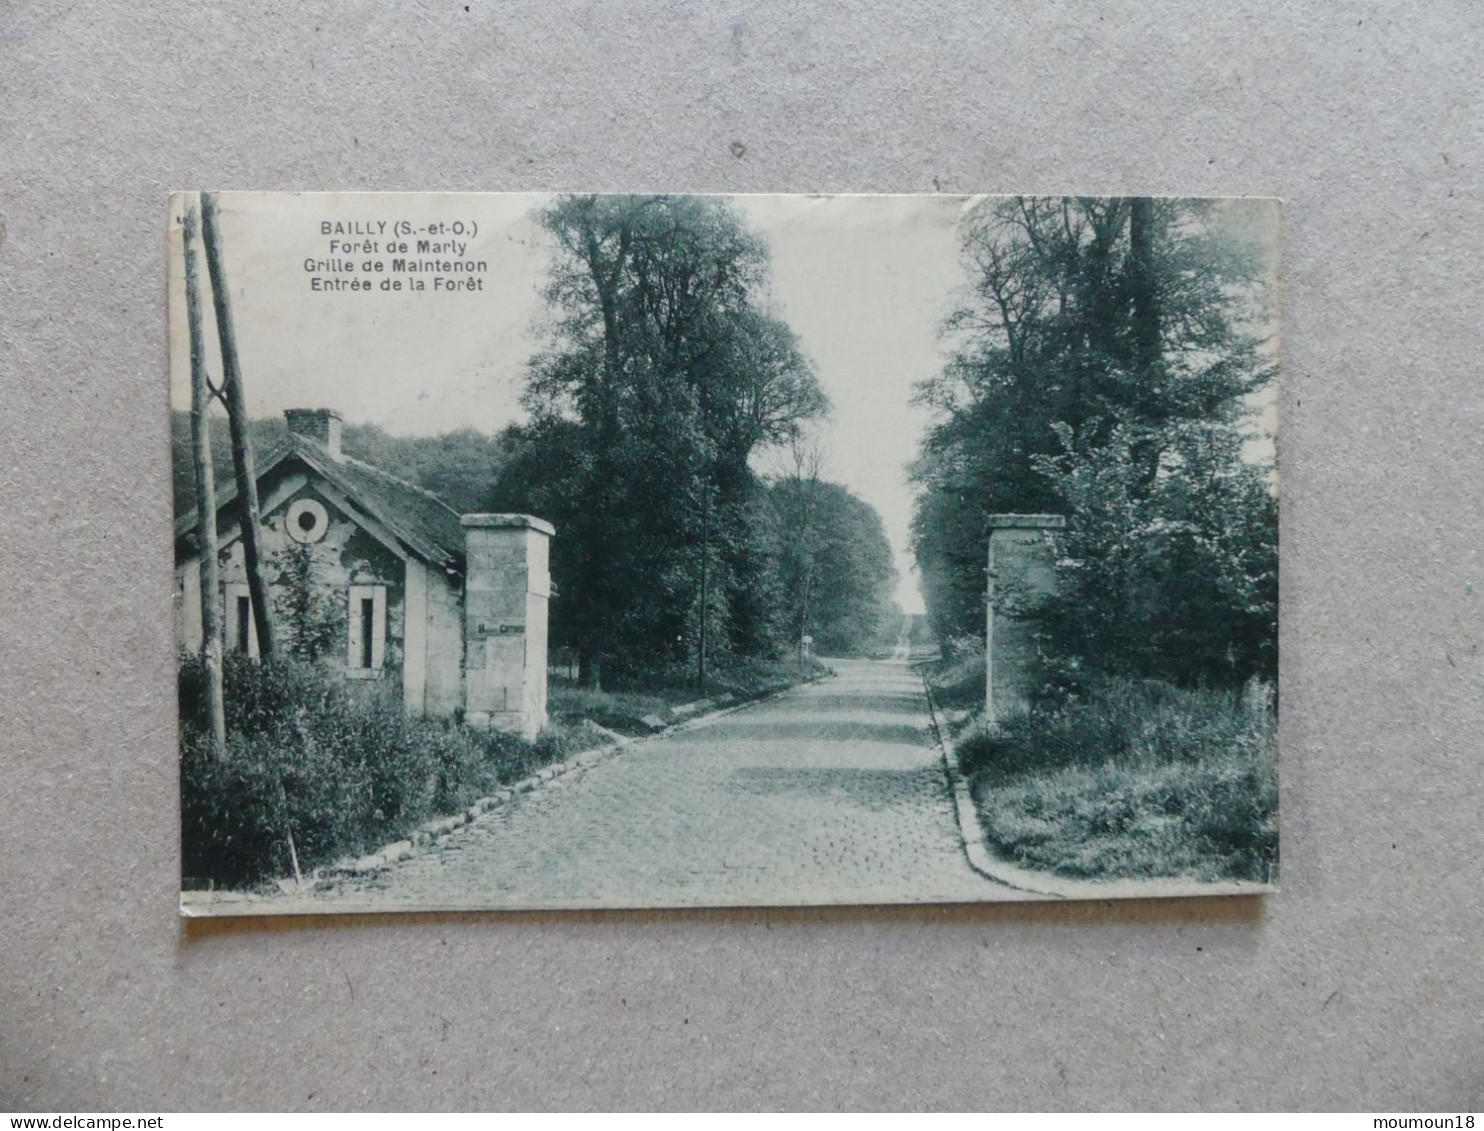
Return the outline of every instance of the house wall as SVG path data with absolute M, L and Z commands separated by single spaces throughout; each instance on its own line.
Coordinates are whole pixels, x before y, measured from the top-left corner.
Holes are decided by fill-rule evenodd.
M 426 618 L 425 712 L 430 716 L 449 717 L 463 709 L 464 620 L 461 578 L 449 576 L 445 571 L 429 567 L 426 572 Z
M 462 706 L 462 615 L 461 596 L 457 581 L 438 568 L 428 566 L 416 558 L 409 557 L 405 564 L 405 636 L 402 675 L 404 704 L 408 714 L 451 717 Z
M 175 595 L 174 604 L 176 645 L 179 651 L 191 653 L 199 652 L 203 642 L 203 617 L 200 596 L 200 559 L 190 559 L 175 570 Z
M 404 708 L 410 716 L 425 714 L 426 667 L 428 657 L 427 568 L 421 561 L 409 557 L 404 564 L 405 604 L 404 620 L 405 626 L 402 676 Z
M 349 517 L 337 503 L 332 490 L 321 490 L 315 481 L 290 482 L 289 489 L 270 495 L 270 508 L 262 519 L 265 571 L 275 603 L 275 616 L 282 648 L 289 649 L 294 641 L 293 617 L 287 612 L 290 567 L 301 545 L 287 534 L 288 510 L 299 499 L 315 499 L 325 508 L 329 521 L 324 537 L 307 545 L 318 613 L 333 624 L 332 638 L 321 659 L 332 669 L 344 674 L 354 694 L 365 697 L 396 695 L 408 714 L 450 718 L 464 709 L 464 619 L 462 578 L 391 548 Z M 382 668 L 372 673 L 352 666 L 351 586 L 385 587 L 385 639 Z M 199 561 L 193 558 L 176 567 L 176 641 L 183 650 L 198 651 L 202 640 Z M 244 591 L 246 572 L 240 543 L 231 524 L 223 526 L 223 536 L 231 540 L 219 553 L 222 593 Z M 237 646 L 235 610 L 224 605 L 224 646 L 229 652 Z
M 275 605 L 275 624 L 283 651 L 294 651 L 302 629 L 323 626 L 328 641 L 318 659 L 330 669 L 344 674 L 356 695 L 367 697 L 392 694 L 403 702 L 407 636 L 407 561 L 348 518 L 333 501 L 310 482 L 287 498 L 278 499 L 261 521 L 264 570 Z M 351 629 L 351 586 L 380 586 L 385 590 L 385 636 L 380 669 L 358 668 L 350 650 L 355 636 Z M 318 541 L 302 544 L 287 535 L 287 511 L 294 500 L 312 498 L 324 507 L 329 519 L 324 535 Z M 220 577 L 223 589 L 247 583 L 241 541 L 227 531 L 231 541 L 219 551 Z M 296 557 L 307 553 L 311 595 L 306 615 L 296 615 L 291 606 Z M 177 594 L 180 614 L 179 640 L 200 642 L 200 600 Z M 235 609 L 223 608 L 227 651 L 238 648 Z M 185 579 L 185 589 L 199 591 L 199 564 L 189 561 L 176 572 Z

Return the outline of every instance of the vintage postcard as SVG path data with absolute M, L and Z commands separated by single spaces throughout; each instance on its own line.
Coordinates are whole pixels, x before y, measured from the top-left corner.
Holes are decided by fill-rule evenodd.
M 993 196 L 186 193 L 169 200 L 169 315 L 181 764 L 182 912 L 190 916 L 403 910 L 925 903 L 1271 892 L 1277 881 L 1278 478 L 1276 473 L 1279 207 L 1275 200 Z

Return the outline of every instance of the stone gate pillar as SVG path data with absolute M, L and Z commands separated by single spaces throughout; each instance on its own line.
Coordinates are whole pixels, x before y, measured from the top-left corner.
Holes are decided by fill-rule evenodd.
M 549 541 L 556 531 L 548 522 L 527 515 L 469 514 L 460 518 L 465 532 L 466 571 L 464 601 L 464 719 L 470 725 L 513 732 L 532 740 L 547 723 L 547 672 L 548 606 L 550 594 Z
M 991 723 L 1028 705 L 1036 654 L 1033 627 L 1023 616 L 1037 597 L 1055 590 L 1056 579 L 1048 532 L 1065 528 L 1065 518 L 1053 515 L 1000 514 L 989 517 L 988 586 L 986 653 L 986 717 Z

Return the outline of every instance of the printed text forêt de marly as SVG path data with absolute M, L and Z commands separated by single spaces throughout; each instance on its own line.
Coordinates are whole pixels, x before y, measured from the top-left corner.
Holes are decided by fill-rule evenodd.
M 443 220 L 421 223 L 405 220 L 372 219 L 352 221 L 322 220 L 317 223 L 318 244 L 315 254 L 305 257 L 302 266 L 312 292 L 361 292 L 450 294 L 485 290 L 488 262 L 468 257 L 469 248 L 478 234 L 477 220 Z

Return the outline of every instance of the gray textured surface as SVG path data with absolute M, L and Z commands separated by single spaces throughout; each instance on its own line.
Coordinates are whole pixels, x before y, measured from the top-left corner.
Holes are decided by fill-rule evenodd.
M 1481 395 L 1481 111 L 1477 74 L 1484 10 L 1473 2 L 945 3 L 490 4 L 25 4 L 0 10 L 0 702 L 4 739 L 0 776 L 0 1107 L 87 1108 L 437 1106 L 1129 1106 L 1478 1108 L 1484 1100 L 1484 827 L 1480 814 Z M 809 912 L 464 916 L 183 925 L 176 918 L 163 242 L 166 190 L 181 187 L 289 188 L 932 189 L 1277 194 L 1286 197 L 1283 893 L 1272 900 Z

